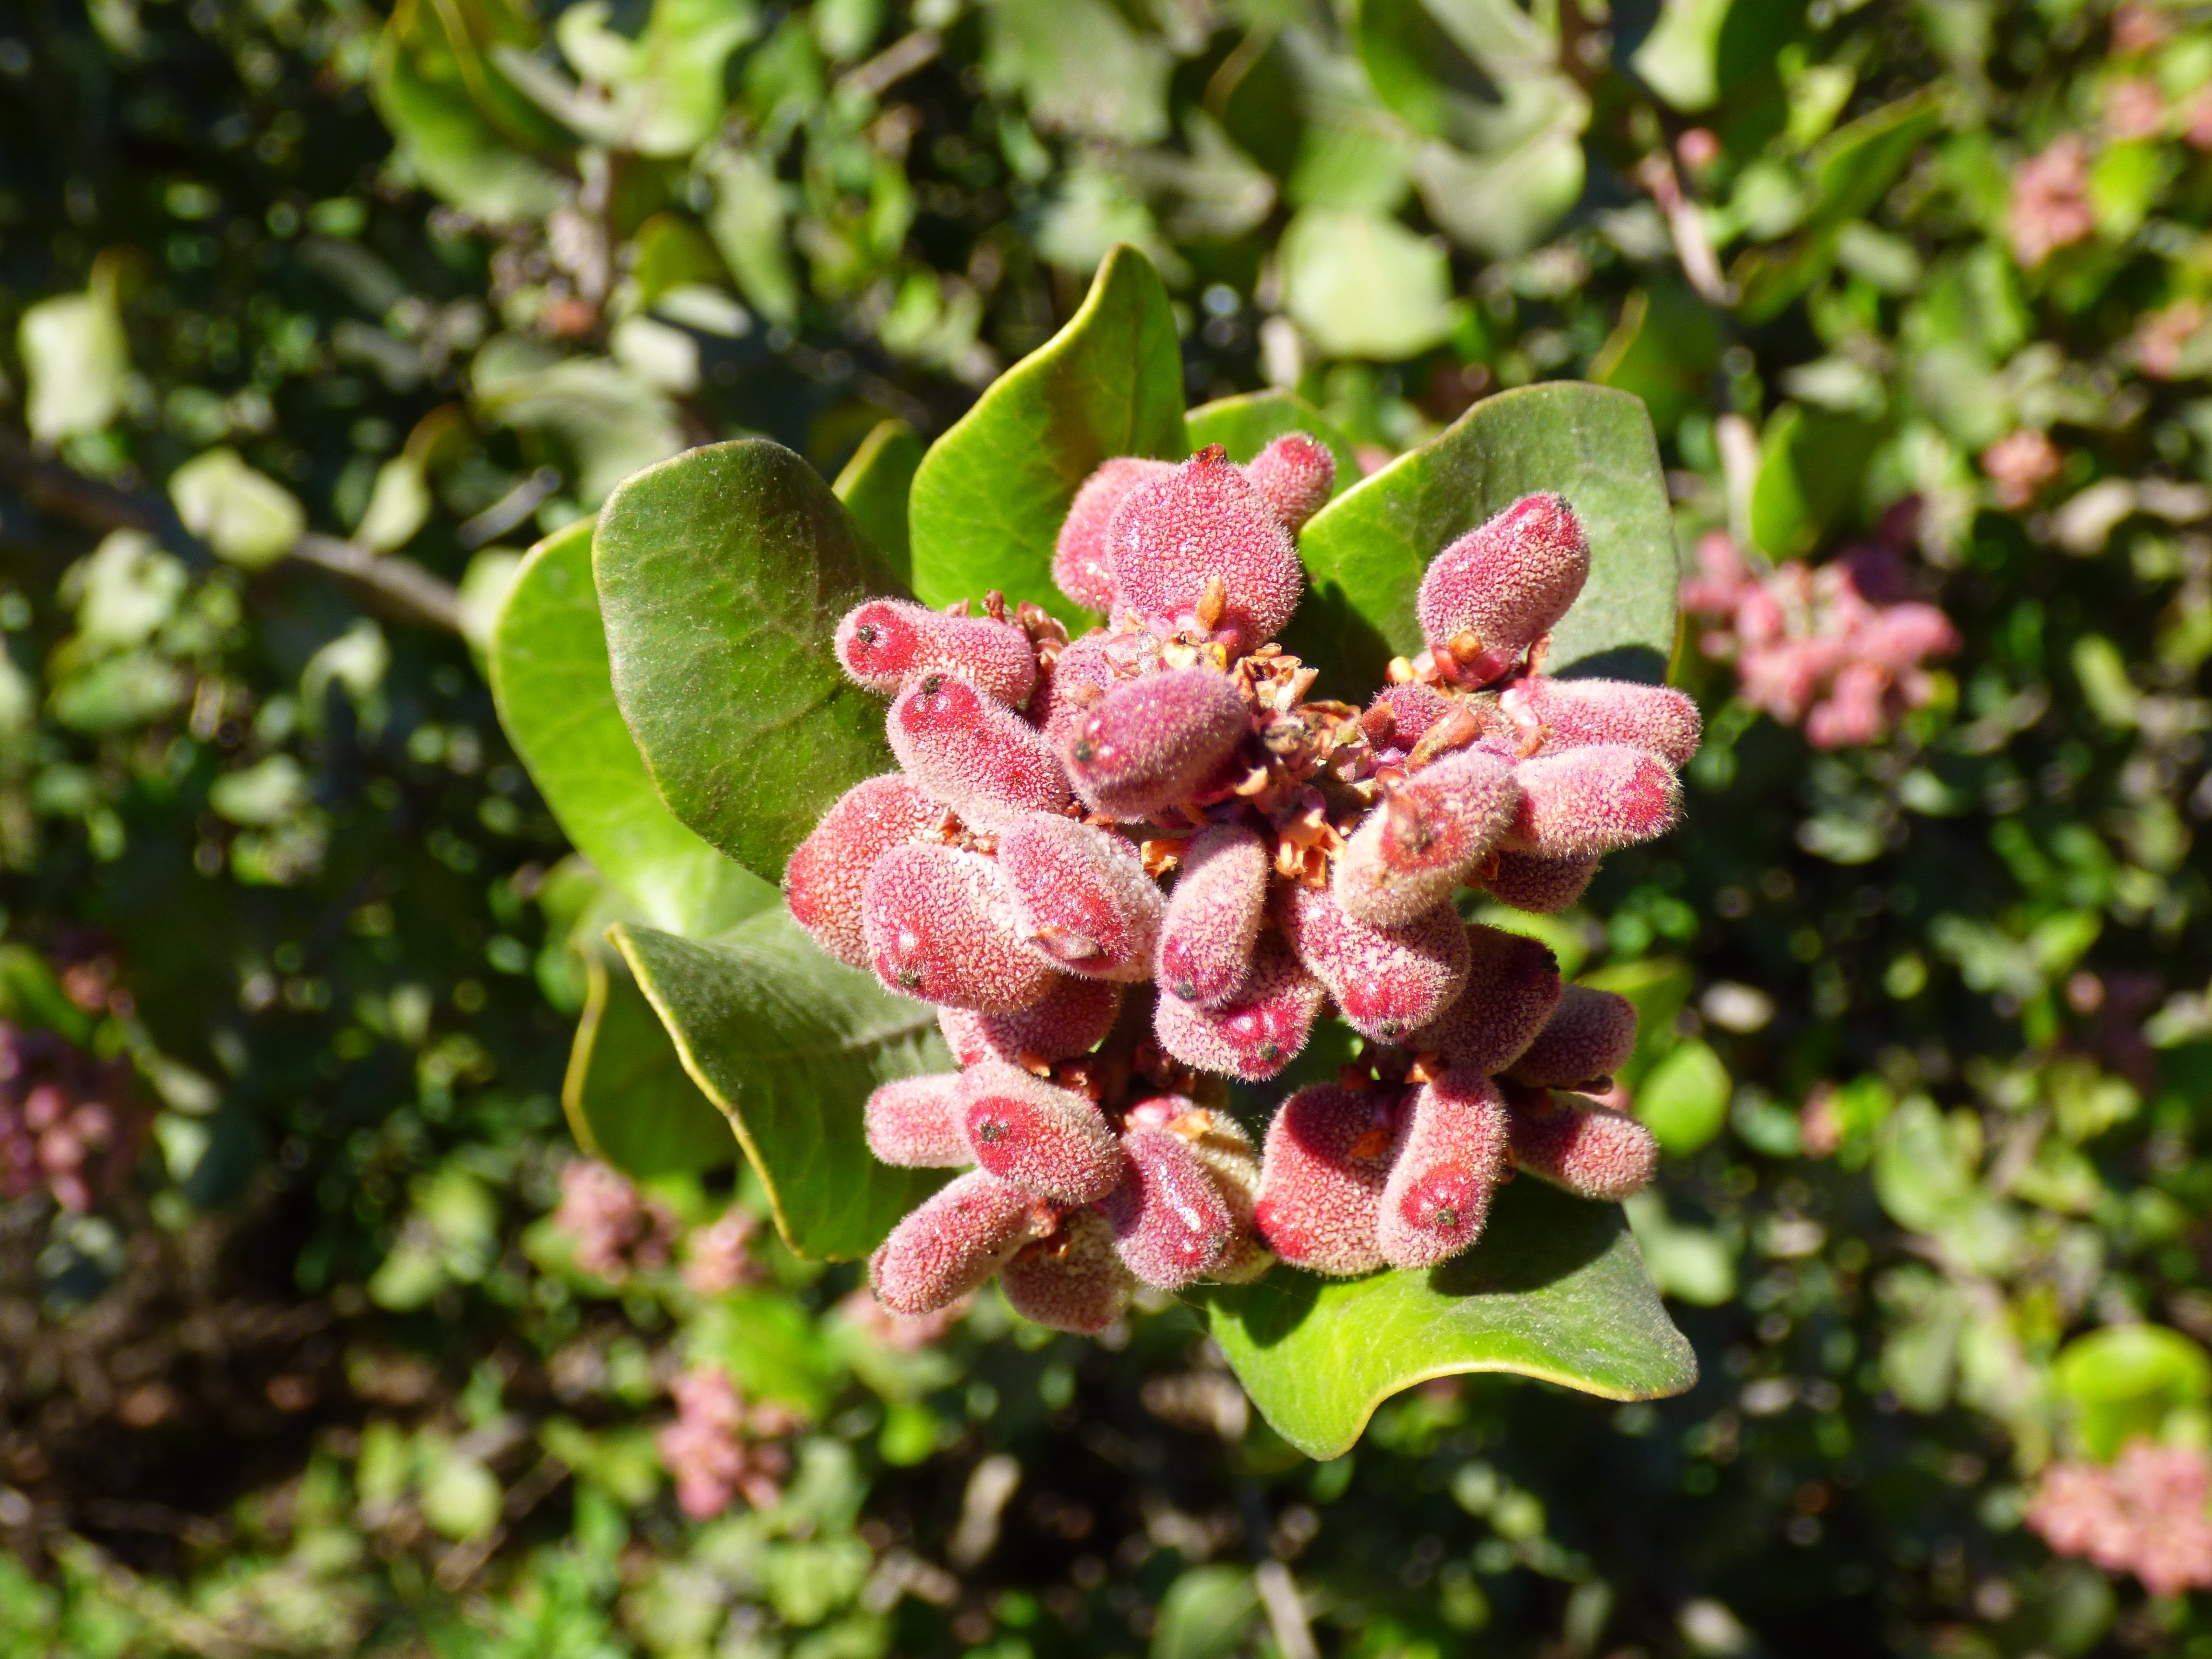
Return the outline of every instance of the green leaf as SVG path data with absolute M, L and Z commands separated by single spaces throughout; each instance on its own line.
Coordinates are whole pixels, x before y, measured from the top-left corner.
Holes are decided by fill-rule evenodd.
M 495 624 L 489 655 L 489 679 L 501 725 L 565 834 L 651 926 L 702 937 L 729 928 L 777 902 L 775 888 L 685 829 L 660 800 L 617 706 L 592 569 L 592 522 L 586 519 L 539 544 L 526 557 Z
M 1354 698 L 1382 681 L 1389 658 L 1424 649 L 1415 611 L 1416 592 L 1431 559 L 1455 538 L 1533 490 L 1556 490 L 1567 497 L 1588 530 L 1593 554 L 1591 575 L 1577 605 L 1555 631 L 1547 671 L 1660 682 L 1674 644 L 1679 574 L 1667 493 L 1650 422 L 1639 399 L 1622 391 L 1564 381 L 1520 388 L 1480 402 L 1430 443 L 1409 452 L 1330 504 L 1305 527 L 1300 548 L 1313 587 L 1284 643 L 1303 658 L 1341 670 L 1330 695 Z
M 42 445 L 55 445 L 70 437 L 101 431 L 122 412 L 131 367 L 126 337 L 111 283 L 96 280 L 83 292 L 58 295 L 32 305 L 22 313 L 17 329 L 18 352 L 28 382 L 26 420 L 33 438 Z
M 502 46 L 528 50 L 537 44 L 536 27 L 501 0 L 457 0 L 442 6 L 422 0 L 400 0 L 383 33 L 370 80 L 371 97 L 394 136 L 400 155 L 423 183 L 449 203 L 487 221 L 503 222 L 541 217 L 560 205 L 565 195 L 560 180 L 535 153 L 565 147 L 568 137 L 510 82 L 489 56 Z
M 903 586 L 910 585 L 912 560 L 908 524 L 909 498 L 915 476 L 923 457 L 923 446 L 912 428 L 902 420 L 889 419 L 873 428 L 834 482 L 833 489 L 860 531 L 874 545 Z
M 1685 414 L 1707 402 L 1711 376 L 1718 366 L 1723 343 L 1715 314 L 1683 284 L 1668 283 L 1632 294 L 1624 305 L 1620 322 L 1590 368 L 1591 380 L 1632 392 L 1644 399 L 1656 429 L 1672 434 Z
M 811 1257 L 848 1258 L 871 1251 L 902 1215 L 943 1182 L 947 1171 L 898 1169 L 875 1161 L 865 1141 L 862 1106 L 874 1086 L 890 1079 L 951 1068 L 931 1007 L 890 994 L 869 974 L 845 967 L 822 953 L 784 910 L 764 913 L 713 943 L 692 942 L 641 926 L 618 926 L 611 935 L 672 1036 L 686 1071 L 728 1118 L 768 1193 L 779 1230 L 792 1249 Z
M 1684 1040 L 1654 1064 L 1634 1093 L 1634 1115 L 1650 1128 L 1663 1151 L 1672 1156 L 1685 1156 L 1709 1144 L 1726 1124 L 1733 1089 L 1730 1075 L 1715 1051 L 1701 1040 Z
M 1814 202 L 1799 240 L 1777 249 L 1752 248 L 1731 268 L 1730 279 L 1740 293 L 1739 313 L 1752 324 L 1770 319 L 1821 279 L 1834 264 L 1838 240 L 1845 226 L 1866 216 L 1942 120 L 1939 96 L 1923 92 L 1878 108 L 1829 136 L 1810 160 Z
M 264 568 L 285 556 L 306 531 L 305 512 L 291 492 L 252 467 L 228 447 L 217 447 L 180 465 L 170 477 L 169 493 L 182 524 L 222 558 L 251 570 Z
M 1258 1594 L 1249 1568 L 1213 1564 L 1188 1569 L 1175 1580 L 1163 1596 L 1150 1647 L 1151 1659 L 1222 1659 L 1239 1648 L 1259 1613 Z
M 1752 541 L 1775 559 L 1800 556 L 1814 550 L 1835 518 L 1857 497 L 1859 484 L 1882 434 L 1875 423 L 1851 416 L 1785 404 L 1772 418 L 1762 442 L 1762 458 L 1749 504 Z
M 2070 1427 L 2094 1458 L 2110 1462 L 2130 1438 L 2160 1436 L 2170 1414 L 2201 1407 L 2212 1396 L 2212 1358 L 2196 1343 L 2177 1331 L 2154 1324 L 2136 1323 L 2104 1328 L 2075 1340 L 2061 1351 L 2053 1364 L 2053 1382 L 2071 1417 Z
M 1189 447 L 1193 453 L 1210 444 L 1222 444 L 1231 459 L 1241 464 L 1251 460 L 1275 438 L 1287 432 L 1302 431 L 1321 440 L 1329 448 L 1336 465 L 1331 497 L 1343 494 L 1363 476 L 1352 441 L 1318 409 L 1293 392 L 1279 389 L 1224 398 L 1190 410 L 1186 419 Z
M 1500 1190 L 1486 1234 L 1471 1252 L 1430 1272 L 1388 1272 L 1347 1282 L 1279 1269 L 1252 1285 L 1207 1287 L 1202 1294 L 1213 1337 L 1261 1414 L 1292 1446 L 1320 1461 L 1351 1449 L 1382 1399 L 1434 1376 L 1498 1371 L 1532 1376 L 1608 1399 L 1638 1401 L 1682 1393 L 1695 1382 L 1698 1365 L 1689 1343 L 1668 1320 L 1619 1206 L 1587 1203 L 1525 1178 Z
M 574 1036 L 562 1091 L 563 1110 L 580 1147 L 635 1178 L 704 1173 L 732 1164 L 738 1151 L 730 1124 L 688 1075 L 667 1035 L 623 959 L 602 946 L 586 954 L 586 999 Z
M 1048 568 L 1060 525 L 1082 483 L 1106 459 L 1124 454 L 1179 459 L 1185 453 L 1181 353 L 1164 286 L 1151 264 L 1134 248 L 1121 245 L 1108 254 L 1080 310 L 1049 342 L 999 378 L 963 418 L 931 447 L 913 481 L 910 515 L 914 586 L 917 598 L 935 606 L 997 589 L 1012 601 L 1035 600 L 1073 625 L 1088 617 L 1052 586 Z
M 1285 229 L 1280 245 L 1286 311 L 1328 356 L 1391 361 L 1416 355 L 1445 339 L 1462 313 L 1452 300 L 1449 257 L 1440 240 L 1422 237 L 1384 213 L 1314 207 L 1300 210 Z
M 685 826 L 757 873 L 774 879 L 826 808 L 858 781 L 891 769 L 881 702 L 847 680 L 833 656 L 835 626 L 854 605 L 900 586 L 826 485 L 799 456 L 766 440 L 749 440 L 699 448 L 631 477 L 610 497 L 599 517 L 592 556 L 618 704 L 660 797 Z

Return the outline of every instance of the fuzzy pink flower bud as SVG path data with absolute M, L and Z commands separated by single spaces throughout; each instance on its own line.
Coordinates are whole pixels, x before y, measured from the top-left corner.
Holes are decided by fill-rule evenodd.
M 1379 760 L 1402 762 L 1429 729 L 1452 712 L 1457 702 L 1425 682 L 1413 681 L 1387 686 L 1378 693 L 1360 722 Z
M 1163 921 L 1155 961 L 1155 976 L 1165 988 L 1183 1001 L 1210 1008 L 1234 1000 L 1247 984 L 1252 971 L 1255 945 L 1265 911 L 1271 865 L 1268 846 L 1256 832 L 1241 824 L 1217 824 L 1200 832 L 1189 841 Z
M 1094 1209 L 1085 1208 L 1071 1212 L 1052 1235 L 1026 1245 L 1000 1269 L 1001 1289 L 1015 1311 L 1034 1322 L 1060 1331 L 1094 1336 L 1126 1312 L 1137 1281 L 1117 1250 L 1113 1225 Z
M 1279 940 L 1263 935 L 1249 981 L 1232 1000 L 1213 1009 L 1185 1001 L 1166 990 L 1160 992 L 1154 1016 L 1154 1034 L 1163 1049 L 1188 1066 L 1251 1083 L 1278 1076 L 1303 1049 L 1326 999 L 1323 987 Z
M 1225 1253 L 1235 1230 L 1235 1218 L 1211 1174 L 1188 1142 L 1170 1128 L 1139 1124 L 1125 1131 L 1121 1141 L 1127 1159 L 1127 1174 L 1099 1207 L 1113 1224 L 1121 1258 L 1139 1279 L 1162 1289 L 1176 1291 L 1210 1271 Z
M 1283 1261 L 1336 1278 L 1361 1275 L 1384 1265 L 1377 1239 L 1380 1207 L 1395 1140 L 1398 1098 L 1392 1091 L 1316 1085 L 1297 1091 L 1279 1108 L 1267 1133 L 1255 1220 L 1261 1235 Z
M 1693 700 L 1669 688 L 1605 679 L 1561 680 L 1541 675 L 1514 681 L 1500 693 L 1499 707 L 1517 728 L 1541 740 L 1537 752 L 1547 753 L 1595 744 L 1620 744 L 1647 750 L 1679 769 L 1696 754 L 1701 739 L 1701 716 Z
M 1650 1130 L 1633 1118 L 1574 1097 L 1516 1087 L 1508 1093 L 1511 1155 L 1516 1167 L 1581 1197 L 1600 1201 L 1618 1201 L 1644 1188 L 1656 1171 L 1659 1149 Z
M 1107 816 L 1131 821 L 1195 795 L 1217 779 L 1252 726 L 1249 709 L 1229 678 L 1208 667 L 1158 672 L 1115 685 L 1077 722 L 1061 744 L 1068 775 L 1088 804 Z
M 1249 480 L 1288 532 L 1294 537 L 1329 500 L 1334 480 L 1335 458 L 1325 444 L 1311 434 L 1301 431 L 1284 434 L 1272 441 L 1243 468 Z
M 1502 850 L 1483 884 L 1492 896 L 1510 907 L 1534 914 L 1554 914 L 1570 908 L 1583 896 L 1601 862 L 1597 854 L 1577 859 L 1553 859 L 1522 853 Z
M 1424 1085 L 1413 1094 L 1403 1111 L 1396 1151 L 1378 1213 L 1376 1236 L 1379 1250 L 1391 1266 L 1403 1269 L 1429 1268 L 1462 1252 L 1475 1242 L 1486 1223 L 1492 1194 L 1507 1174 L 1508 1124 L 1506 1108 L 1493 1083 L 1476 1073 L 1454 1071 Z
M 1114 514 L 1109 534 L 1116 602 L 1160 635 L 1187 633 L 1225 639 L 1237 655 L 1275 637 L 1294 612 L 1303 589 L 1303 572 L 1293 543 L 1273 508 L 1219 445 L 1209 446 L 1170 475 L 1146 483 L 1127 496 Z
M 986 697 L 972 683 L 946 671 L 933 670 L 909 683 L 892 703 L 886 727 L 890 744 L 908 776 L 932 798 L 951 806 L 973 828 L 995 830 L 1028 811 L 1058 812 L 1070 799 L 1066 775 L 1039 733 L 1014 713 Z
M 1149 979 L 1165 901 L 1131 842 L 1112 831 L 1057 815 L 1033 814 L 1019 818 L 1000 835 L 997 854 L 1000 873 L 1012 897 L 1016 929 L 1030 947 L 1070 974 L 1122 982 Z
M 1041 667 L 1038 686 L 1025 713 L 1028 721 L 1042 732 L 1054 755 L 1060 753 L 1075 725 L 1104 691 L 1121 682 L 1124 666 L 1135 672 L 1135 653 L 1120 641 L 1126 637 L 1096 629 L 1075 639 L 1061 648 L 1049 667 Z
M 1084 1097 L 1046 1082 L 1017 1066 L 988 1061 L 962 1074 L 961 1120 L 969 1152 L 982 1170 L 1024 1190 L 1072 1204 L 1089 1203 L 1103 1197 L 1122 1178 L 1125 1160 L 1097 1106 Z
M 893 848 L 878 860 L 863 890 L 863 926 L 869 964 L 888 988 L 919 1000 L 994 1013 L 1010 1012 L 1032 1006 L 1048 994 L 1057 975 L 1042 959 L 1023 945 L 1010 927 L 1011 901 L 990 858 L 933 843 L 918 843 Z
M 1467 927 L 1470 966 L 1466 988 L 1454 1002 L 1433 1021 L 1402 1039 L 1402 1045 L 1416 1053 L 1437 1053 L 1451 1069 L 1481 1075 L 1495 1075 L 1518 1057 L 1544 1029 L 1559 1001 L 1563 991 L 1555 957 L 1549 948 L 1539 941 L 1479 923 Z
M 833 805 L 790 858 L 782 883 L 790 914 L 828 953 L 849 966 L 865 968 L 870 964 L 862 927 L 863 890 L 868 875 L 884 852 L 917 839 L 941 820 L 944 809 L 898 773 L 865 780 Z
M 1334 997 L 1346 1022 L 1376 1041 L 1393 1042 L 1437 1017 L 1457 996 L 1467 982 L 1470 962 L 1465 927 L 1447 905 L 1431 911 L 1401 927 L 1376 927 L 1354 920 L 1327 890 L 1292 883 L 1283 889 L 1277 909 L 1285 939 L 1297 956 Z
M 908 1214 L 870 1259 L 870 1276 L 878 1301 L 892 1313 L 912 1316 L 934 1312 L 979 1287 L 1028 1241 L 1051 1233 L 1063 1213 L 1060 1209 L 980 1170 L 957 1177 Z
M 1478 749 L 1449 754 L 1405 780 L 1370 811 L 1336 862 L 1331 891 L 1340 908 L 1356 921 L 1377 927 L 1403 927 L 1443 905 L 1513 824 L 1521 793 L 1510 763 Z
M 1234 1224 L 1231 1242 L 1207 1276 L 1226 1283 L 1247 1283 L 1263 1275 L 1274 1259 L 1257 1235 L 1253 1218 L 1261 1170 L 1258 1152 L 1243 1125 L 1225 1112 L 1200 1108 L 1182 1096 L 1169 1096 L 1140 1103 L 1127 1113 L 1128 1127 L 1152 1124 L 1168 1128 L 1185 1140 L 1206 1170 L 1231 1215 Z
M 1522 798 L 1507 845 L 1512 849 L 1553 859 L 1576 859 L 1596 856 L 1666 834 L 1679 819 L 1681 788 L 1673 771 L 1654 754 L 1623 744 L 1599 744 L 1521 762 L 1514 769 Z
M 1123 994 L 1119 984 L 1059 975 L 1044 997 L 1031 1006 L 1006 1014 L 984 1014 L 964 1009 L 940 1007 L 939 1026 L 957 1062 L 964 1067 L 995 1059 L 1019 1065 L 1028 1059 L 1048 1063 L 1086 1054 L 1106 1036 L 1121 1009 Z
M 1547 493 L 1528 495 L 1447 547 L 1431 562 L 1418 592 L 1417 615 L 1430 650 L 1449 653 L 1460 683 L 1476 686 L 1497 678 L 1565 616 L 1580 593 L 1589 572 L 1590 552 L 1584 530 L 1564 496 Z
M 974 1161 L 963 1126 L 962 1079 L 958 1074 L 933 1074 L 888 1081 L 872 1092 L 864 1107 L 864 1128 L 870 1149 L 881 1162 L 900 1167 L 961 1167 Z
M 1036 678 L 1036 651 L 1020 627 L 986 617 L 952 617 L 910 601 L 880 599 L 866 602 L 846 615 L 836 631 L 836 646 L 841 665 L 858 684 L 882 695 L 893 696 L 920 674 L 936 669 L 957 673 L 1000 703 L 1019 709 L 1029 699 Z
M 1635 1005 L 1619 994 L 1569 984 L 1540 1033 L 1505 1073 L 1516 1083 L 1535 1086 L 1572 1088 L 1611 1076 L 1633 1052 L 1638 1030 Z
M 1052 563 L 1052 579 L 1063 593 L 1078 604 L 1101 614 L 1111 610 L 1115 597 L 1114 564 L 1108 533 L 1114 513 L 1136 489 L 1175 472 L 1176 463 L 1134 457 L 1115 457 L 1104 461 L 1079 488 L 1059 532 Z

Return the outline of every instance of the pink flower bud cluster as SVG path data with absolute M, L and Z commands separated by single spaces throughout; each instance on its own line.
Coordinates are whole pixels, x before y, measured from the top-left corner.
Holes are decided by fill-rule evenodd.
M 2006 222 L 2015 255 L 2024 268 L 2038 267 L 2057 250 L 2087 240 L 2095 229 L 2095 216 L 2087 197 L 2089 159 L 2088 148 L 2081 135 L 2069 133 L 2060 137 L 2044 150 L 2014 168 Z
M 1366 710 L 1308 698 L 1317 674 L 1274 644 L 1304 587 L 1294 535 L 1329 496 L 1334 468 L 1324 446 L 1293 433 L 1239 467 L 1217 446 L 1182 464 L 1109 460 L 1079 492 L 1055 547 L 1054 579 L 1109 623 L 1073 639 L 1041 611 L 988 596 L 981 616 L 872 600 L 845 619 L 837 649 L 854 680 L 885 696 L 897 773 L 863 782 L 829 811 L 786 873 L 789 908 L 825 950 L 902 994 L 934 1003 L 959 1073 L 887 1083 L 866 1103 L 869 1145 L 888 1164 L 963 1170 L 900 1223 L 870 1264 L 876 1298 L 900 1316 L 945 1309 L 995 1276 L 1018 1311 L 1056 1328 L 1095 1333 L 1121 1316 L 1137 1289 L 1253 1279 L 1280 1256 L 1326 1273 L 1433 1265 L 1474 1243 L 1495 1188 L 1516 1166 L 1592 1198 L 1617 1198 L 1648 1179 L 1656 1149 L 1639 1124 L 1594 1102 L 1634 1038 L 1625 1001 L 1562 987 L 1548 950 L 1459 917 L 1455 895 L 1473 886 L 1526 909 L 1559 910 L 1577 899 L 1605 854 L 1666 832 L 1680 813 L 1678 772 L 1700 741 L 1695 705 L 1667 689 L 1541 675 L 1549 635 L 1581 592 L 1592 555 L 1579 519 L 1559 495 L 1530 495 L 1442 550 L 1419 589 L 1425 645 Z M 1342 1085 L 1293 1094 L 1259 1148 L 1227 1108 L 1227 1084 L 1279 1077 L 1331 1008 L 1369 1044 Z
M 2168 1596 L 2212 1586 L 2212 1461 L 2200 1449 L 2138 1439 L 2129 1443 L 2111 1468 L 2078 1462 L 2057 1462 L 2045 1470 L 2025 1516 L 2026 1522 L 2057 1554 L 2085 1558 L 2106 1571 L 2132 1573 L 2155 1595 Z
M 611 1165 L 592 1159 L 577 1158 L 564 1165 L 560 1174 L 561 1200 L 551 1218 L 553 1226 L 572 1240 L 574 1266 L 579 1270 L 618 1284 L 635 1272 L 656 1270 L 668 1264 L 679 1226 L 675 1214 L 659 1200 L 647 1196 Z
M 678 1415 L 655 1436 L 661 1462 L 675 1478 L 678 1504 L 693 1520 L 706 1520 L 721 1513 L 739 1498 L 758 1510 L 779 1502 L 791 1463 L 788 1449 L 775 1440 L 799 1426 L 795 1416 L 771 1401 L 748 1405 L 724 1370 L 714 1366 L 699 1366 L 676 1377 L 669 1386 Z
M 750 1255 L 750 1242 L 760 1228 L 758 1219 L 749 1212 L 734 1206 L 712 1224 L 692 1230 L 685 1238 L 682 1277 L 688 1286 L 701 1296 L 719 1296 L 768 1277 L 768 1269 Z
M 127 1179 L 137 1151 L 137 1115 L 130 1108 L 126 1072 L 118 1064 L 99 1062 L 53 1033 L 27 1031 L 0 1021 L 0 1199 L 14 1200 L 43 1188 L 64 1208 L 82 1213 Z
M 1740 696 L 1783 723 L 1802 726 L 1808 741 L 1822 750 L 1878 743 L 1905 711 L 1927 702 L 1933 684 L 1923 660 L 1956 651 L 1960 635 L 1940 608 L 1916 601 L 1879 603 L 1867 592 L 1869 571 L 1887 556 L 1878 548 L 1862 559 L 1840 558 L 1816 569 L 1793 560 L 1763 575 L 1753 570 L 1725 532 L 1713 532 L 1698 543 L 1699 574 L 1683 585 L 1685 608 L 1719 620 L 1699 641 L 1705 655 L 1737 664 Z

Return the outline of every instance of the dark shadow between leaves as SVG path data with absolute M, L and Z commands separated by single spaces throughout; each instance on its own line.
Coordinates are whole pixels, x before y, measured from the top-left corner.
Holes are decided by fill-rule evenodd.
M 1382 632 L 1354 609 L 1341 583 L 1315 580 L 1310 578 L 1308 590 L 1282 642 L 1306 663 L 1322 669 L 1326 695 L 1358 705 L 1382 685 L 1387 665 L 1395 653 Z
M 1656 685 L 1665 684 L 1668 664 L 1665 656 L 1648 645 L 1625 644 L 1587 655 L 1556 672 L 1561 679 L 1607 678 Z
M 1437 1295 L 1456 1298 L 1528 1295 L 1569 1279 L 1599 1261 L 1612 1249 L 1626 1224 L 1620 1206 L 1581 1200 L 1524 1177 L 1508 1185 L 1496 1197 L 1488 1237 L 1467 1254 L 1429 1271 L 1427 1287 Z M 1206 1286 L 1201 1297 L 1231 1305 L 1254 1346 L 1267 1350 L 1289 1340 L 1315 1311 L 1325 1282 L 1315 1274 L 1279 1266 L 1261 1281 L 1247 1286 Z

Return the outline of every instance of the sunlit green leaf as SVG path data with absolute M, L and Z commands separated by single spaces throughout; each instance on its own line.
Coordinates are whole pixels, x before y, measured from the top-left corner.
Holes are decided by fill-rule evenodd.
M 1313 587 L 1285 642 L 1302 656 L 1342 669 L 1337 696 L 1358 695 L 1381 682 L 1390 657 L 1422 650 L 1414 598 L 1430 561 L 1455 538 L 1533 490 L 1558 490 L 1583 520 L 1592 548 L 1592 574 L 1577 605 L 1554 632 L 1547 671 L 1660 681 L 1674 645 L 1678 571 L 1670 510 L 1650 420 L 1638 399 L 1623 392 L 1571 382 L 1529 386 L 1480 401 L 1431 442 L 1404 455 L 1333 502 L 1306 526 L 1300 546 Z
M 860 601 L 900 587 L 823 481 L 798 456 L 767 441 L 750 440 L 701 448 L 632 477 L 614 494 L 600 514 L 592 557 L 618 704 L 659 794 L 683 824 L 754 872 L 773 879 L 827 806 L 861 778 L 891 769 L 881 702 L 855 688 L 837 666 L 832 647 L 837 620 Z
M 1050 558 L 1060 522 L 1081 484 L 1103 460 L 1122 454 L 1178 459 L 1185 453 L 1181 358 L 1164 286 L 1151 264 L 1136 249 L 1117 247 L 1102 265 L 1082 307 L 1057 335 L 995 381 L 970 410 L 929 449 L 913 480 L 909 519 L 915 592 L 923 602 L 939 605 L 997 589 L 1012 601 L 1036 601 L 1073 623 L 1085 616 L 1050 583 Z
M 899 1218 L 943 1181 L 946 1171 L 899 1169 L 877 1162 L 866 1144 L 861 1109 L 869 1093 L 883 1080 L 951 1067 L 930 1006 L 892 995 L 867 973 L 848 968 L 824 955 L 780 908 L 764 913 L 713 942 L 693 942 L 643 927 L 617 927 L 615 939 L 675 1042 L 686 1071 L 728 1118 L 768 1193 L 779 1229 L 793 1249 L 808 1255 L 837 1258 L 866 1255 Z
M 1687 1341 L 1668 1319 L 1619 1206 L 1585 1203 L 1531 1180 L 1518 1180 L 1499 1192 L 1483 1238 L 1466 1255 L 1429 1272 L 1386 1272 L 1355 1280 L 1328 1280 L 1279 1267 L 1253 1285 L 1207 1287 L 1201 1294 L 1212 1334 L 1258 1409 L 1285 1439 L 1313 1458 L 1334 1458 L 1353 1445 L 1382 1400 L 1431 1377 L 1492 1370 L 1534 1376 L 1611 1400 L 1650 1399 L 1684 1392 L 1696 1381 L 1698 1364 Z

